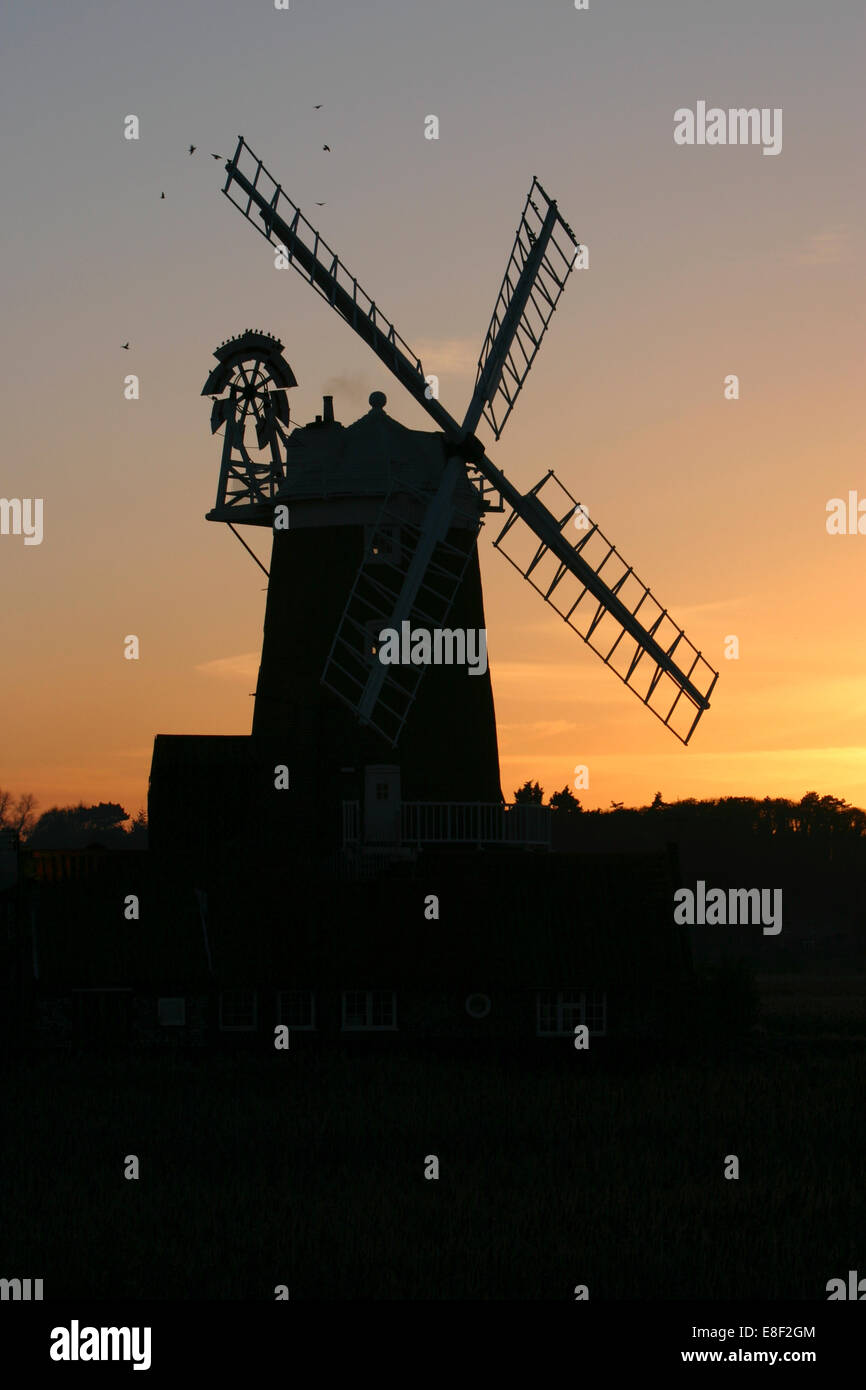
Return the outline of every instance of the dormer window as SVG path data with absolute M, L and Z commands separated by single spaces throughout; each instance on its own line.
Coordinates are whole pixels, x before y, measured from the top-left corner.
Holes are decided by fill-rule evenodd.
M 397 524 L 377 525 L 370 524 L 365 529 L 365 546 L 369 563 L 398 564 L 401 556 L 401 543 L 400 528 Z

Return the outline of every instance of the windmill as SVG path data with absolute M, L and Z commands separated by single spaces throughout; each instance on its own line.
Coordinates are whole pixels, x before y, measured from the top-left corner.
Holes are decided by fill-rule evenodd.
M 271 505 L 283 475 L 283 450 L 287 442 L 290 419 L 287 389 L 298 385 L 293 373 L 282 355 L 282 342 L 258 331 L 246 330 L 243 334 L 220 345 L 215 352 L 218 362 L 206 381 L 201 393 L 212 396 L 211 433 L 225 426 L 215 519 L 229 520 L 234 509 L 243 505 L 247 523 L 253 518 L 247 507 L 258 507 L 265 525 L 272 524 Z M 263 463 L 251 455 L 251 448 L 268 451 L 268 459 Z M 255 434 L 255 447 L 249 436 Z
M 424 665 L 391 666 L 378 659 L 378 633 L 453 622 L 476 554 L 476 539 L 486 513 L 508 513 L 493 543 L 557 613 L 675 736 L 687 744 L 709 703 L 717 674 L 551 469 L 525 494 L 496 467 L 475 432 L 483 419 L 499 441 L 536 356 L 580 249 L 574 234 L 537 178 L 533 178 L 481 352 L 473 395 L 460 421 L 451 415 L 432 392 L 421 361 L 240 136 L 234 156 L 226 165 L 225 195 L 370 347 L 438 427 L 443 462 L 416 487 L 404 469 L 381 500 L 375 522 L 366 527 L 364 550 L 317 679 L 383 747 L 400 744 L 425 672 Z M 208 382 L 228 384 L 227 365 L 245 352 L 249 359 L 228 405 L 214 408 L 214 421 L 238 420 L 239 403 L 253 396 L 259 441 L 270 448 L 270 459 L 257 469 L 226 460 L 227 432 L 218 504 L 210 519 L 271 524 L 274 502 L 286 489 L 292 459 L 284 392 L 292 372 L 280 357 L 258 358 L 259 376 L 249 376 L 264 342 L 238 340 Z M 308 427 L 338 429 L 326 397 L 325 414 Z M 383 415 L 384 395 L 373 393 L 371 418 Z M 261 375 L 270 363 L 270 385 Z

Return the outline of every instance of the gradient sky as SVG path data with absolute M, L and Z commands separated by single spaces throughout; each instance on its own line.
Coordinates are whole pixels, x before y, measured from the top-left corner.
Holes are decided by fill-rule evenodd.
M 219 341 L 255 326 L 279 335 L 300 384 L 291 400 L 295 420 L 310 420 L 329 390 L 344 424 L 363 413 L 371 389 L 387 392 L 389 413 L 417 428 L 430 422 L 368 350 L 293 271 L 275 272 L 271 250 L 220 194 L 225 174 L 209 153 L 231 156 L 240 131 L 440 381 L 441 401 L 459 419 L 471 395 L 476 361 L 533 172 L 590 250 L 590 270 L 574 273 L 512 419 L 490 456 L 525 490 L 552 467 L 721 674 L 711 708 L 684 749 L 491 548 L 494 517 L 482 533 L 481 554 L 504 792 L 537 777 L 549 792 L 571 782 L 575 763 L 590 766 L 586 806 L 688 796 L 836 794 L 866 806 L 866 536 L 828 536 L 826 502 L 866 486 L 863 458 L 863 6 L 850 0 L 624 3 L 596 0 L 582 13 L 568 0 L 293 0 L 287 13 L 265 0 L 54 0 L 36 5 L 9 0 L 0 19 L 3 315 L 1 496 L 44 498 L 43 545 L 0 535 L 0 784 L 49 804 L 111 798 L 133 813 L 144 804 L 154 734 L 249 732 L 264 605 L 264 577 L 225 528 L 202 519 L 216 497 L 219 451 L 200 392 Z M 772 159 L 754 147 L 677 147 L 673 139 L 675 109 L 708 105 L 783 108 L 783 152 Z M 140 375 L 141 400 L 123 400 L 124 373 Z M 740 375 L 740 400 L 723 399 L 725 374 Z M 140 636 L 141 660 L 122 658 L 127 633 Z M 122 138 L 127 113 L 141 119 L 139 142 Z M 425 115 L 439 116 L 440 140 L 424 139 Z M 726 635 L 739 636 L 740 660 L 724 660 Z M 267 534 L 251 536 L 266 560 Z

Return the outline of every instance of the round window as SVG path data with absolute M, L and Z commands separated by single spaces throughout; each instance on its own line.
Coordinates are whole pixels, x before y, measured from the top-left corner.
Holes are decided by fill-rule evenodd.
M 466 1012 L 472 1017 L 478 1019 L 488 1016 L 492 1006 L 490 998 L 486 994 L 478 993 L 474 993 L 467 996 L 465 1003 Z

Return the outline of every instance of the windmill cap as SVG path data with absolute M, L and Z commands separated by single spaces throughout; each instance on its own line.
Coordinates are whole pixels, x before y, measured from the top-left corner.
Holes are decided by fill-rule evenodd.
M 376 409 L 383 409 L 387 402 L 387 398 L 384 392 L 380 391 L 373 391 L 368 398 L 370 406 Z

